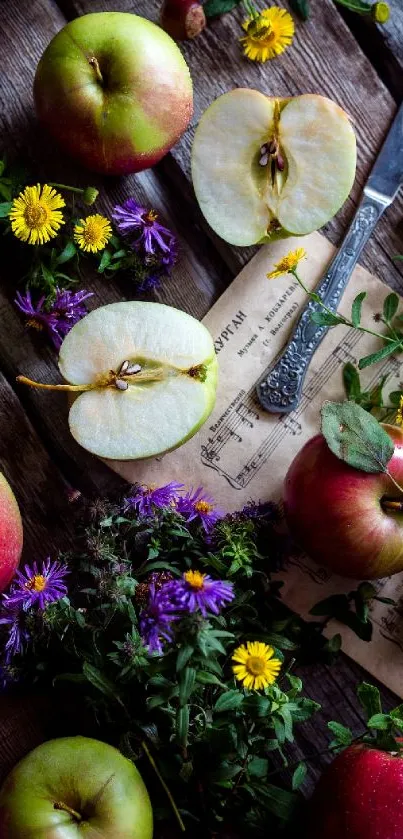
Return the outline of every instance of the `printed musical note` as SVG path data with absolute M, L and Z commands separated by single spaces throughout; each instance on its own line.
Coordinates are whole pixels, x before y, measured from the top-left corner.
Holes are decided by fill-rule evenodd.
M 302 434 L 302 427 L 301 423 L 296 420 L 295 418 L 290 415 L 284 417 L 283 424 L 286 429 L 294 436 Z

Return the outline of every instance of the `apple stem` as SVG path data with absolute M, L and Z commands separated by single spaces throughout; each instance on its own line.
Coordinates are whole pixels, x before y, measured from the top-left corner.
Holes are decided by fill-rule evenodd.
M 82 817 L 80 813 L 79 813 L 68 805 L 63 802 L 55 802 L 53 806 L 55 810 L 64 811 L 68 813 L 72 816 L 78 821 L 82 821 Z
M 386 496 L 381 499 L 381 505 L 384 510 L 394 512 L 403 512 L 403 499 L 399 499 Z
M 94 383 L 86 385 L 79 385 L 57 384 L 54 385 L 50 384 L 40 383 L 30 379 L 24 376 L 18 376 L 16 379 L 17 382 L 33 387 L 41 389 L 63 391 L 76 391 L 80 392 L 95 389 L 100 386 L 99 383 Z
M 97 58 L 94 56 L 90 59 L 89 60 L 89 64 L 94 68 L 96 76 L 99 82 L 103 85 L 104 81 Z

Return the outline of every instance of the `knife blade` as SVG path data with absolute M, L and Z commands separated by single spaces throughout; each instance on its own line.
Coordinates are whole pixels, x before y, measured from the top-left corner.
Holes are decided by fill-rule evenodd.
M 328 308 L 336 310 L 361 252 L 371 235 L 380 217 L 395 198 L 403 182 L 403 102 L 397 112 L 367 180 L 359 206 L 340 247 L 315 291 Z M 272 367 L 268 370 L 257 384 L 256 391 L 259 402 L 264 410 L 274 413 L 289 413 L 298 406 L 306 373 L 313 355 L 330 327 L 315 324 L 311 319 L 312 313 L 322 311 L 319 303 L 310 300 L 305 306 L 283 352 Z

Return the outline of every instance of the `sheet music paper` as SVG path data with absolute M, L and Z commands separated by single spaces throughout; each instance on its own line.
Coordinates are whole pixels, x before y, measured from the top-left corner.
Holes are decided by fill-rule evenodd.
M 216 406 L 210 418 L 194 438 L 175 451 L 150 461 L 108 462 L 111 467 L 130 482 L 161 485 L 174 479 L 194 488 L 202 485 L 224 510 L 234 511 L 250 501 L 281 500 L 283 480 L 289 465 L 304 443 L 319 430 L 321 405 L 326 400 L 340 401 L 345 398 L 342 380 L 342 367 L 347 360 L 355 361 L 379 348 L 377 340 L 368 335 L 339 326 L 329 331 L 314 356 L 307 374 L 299 408 L 287 415 L 272 415 L 261 410 L 255 394 L 256 383 L 270 369 L 286 343 L 291 329 L 305 300 L 305 295 L 291 275 L 268 281 L 266 275 L 280 258 L 294 248 L 304 246 L 309 256 L 299 264 L 299 273 L 307 287 L 313 288 L 321 278 L 334 252 L 333 246 L 317 232 L 306 237 L 284 240 L 261 248 L 204 318 L 204 322 L 214 336 L 219 365 L 219 383 Z M 329 635 L 339 630 L 343 636 L 343 649 L 383 683 L 403 697 L 403 573 L 376 583 L 382 595 L 396 599 L 395 607 L 378 603 L 373 607 L 374 637 L 370 644 L 359 640 L 350 630 L 333 623 L 329 625 Z M 349 591 L 356 586 L 354 582 L 333 576 L 302 554 L 290 559 L 281 577 L 285 582 L 283 597 L 289 606 L 304 616 L 319 599 L 338 592 Z M 374 313 L 382 310 L 382 303 L 390 289 L 361 267 L 357 267 L 348 285 L 339 310 L 350 317 L 352 300 L 362 290 L 368 291 L 363 306 L 363 325 L 377 329 L 372 318 Z M 397 359 L 387 359 L 363 372 L 362 378 L 367 386 L 378 381 L 381 374 L 388 374 L 387 392 L 403 387 L 399 379 L 401 365 Z

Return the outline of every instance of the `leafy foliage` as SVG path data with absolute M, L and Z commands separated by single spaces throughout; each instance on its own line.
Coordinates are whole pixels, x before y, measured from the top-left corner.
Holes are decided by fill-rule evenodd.
M 328 402 L 324 403 L 321 412 L 321 430 L 331 451 L 338 457 L 357 469 L 370 473 L 387 472 L 387 465 L 392 457 L 394 450 L 394 444 L 390 437 L 376 419 L 355 402 L 345 401 L 340 403 Z

